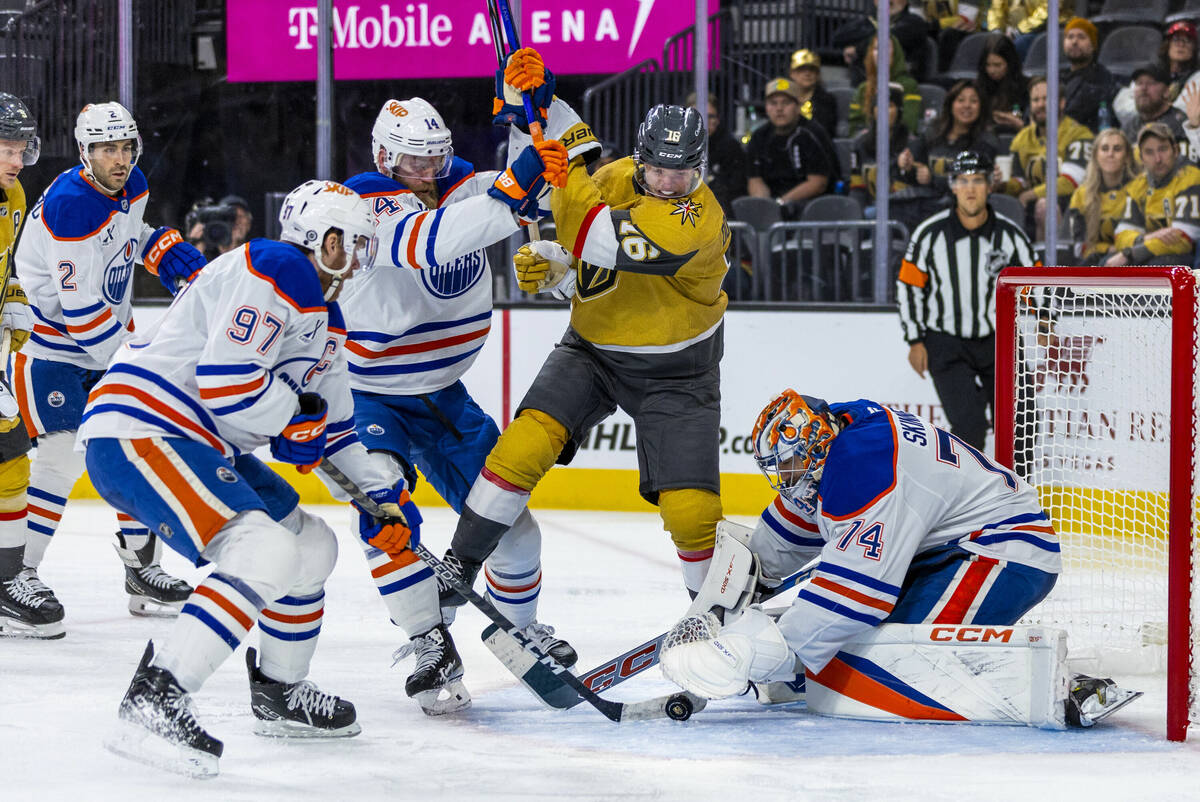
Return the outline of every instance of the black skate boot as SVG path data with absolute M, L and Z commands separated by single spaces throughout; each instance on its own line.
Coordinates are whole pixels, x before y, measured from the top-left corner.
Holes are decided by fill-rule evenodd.
M 452 570 L 464 584 L 472 587 L 482 566 L 482 562 L 461 558 L 449 548 L 442 559 L 443 564 Z M 466 600 L 438 575 L 437 582 L 439 597 L 439 603 L 442 608 L 456 608 L 465 604 Z
M 563 639 L 555 637 L 555 628 L 535 621 L 520 631 L 543 653 L 553 658 L 565 668 L 570 668 L 575 665 L 578 660 L 578 655 L 572 646 Z
M 218 772 L 218 760 L 223 751 L 223 744 L 204 730 L 195 718 L 190 697 L 168 670 L 149 665 L 154 653 L 152 641 L 148 645 L 118 712 L 120 727 L 117 734 L 105 741 L 105 747 L 114 753 L 145 764 L 194 777 L 204 778 L 216 776 Z
M 118 544 L 115 548 L 125 566 L 125 590 L 130 596 L 128 607 L 131 614 L 141 617 L 176 617 L 184 603 L 194 590 L 188 583 L 165 572 L 159 564 L 157 537 L 152 535 L 146 545 L 137 550 L 124 548 L 123 536 L 118 532 Z
M 65 636 L 65 629 L 63 624 L 64 610 L 52 593 L 40 594 L 37 587 L 46 588 L 39 582 L 33 586 L 22 573 L 9 577 L 0 577 L 0 635 L 5 636 L 38 639 L 58 639 Z M 36 572 L 32 575 L 36 581 Z
M 1120 688 L 1110 678 L 1095 678 L 1077 674 L 1072 680 L 1069 694 L 1065 702 L 1065 714 L 1067 724 L 1074 727 L 1088 728 L 1140 697 L 1144 693 Z
M 471 697 L 461 680 L 464 670 L 452 639 L 444 624 L 440 624 L 424 634 L 415 637 L 393 653 L 394 665 L 409 654 L 415 654 L 416 661 L 413 673 L 406 679 L 405 690 L 407 695 L 415 699 L 427 715 L 437 716 L 463 709 L 470 705 Z M 439 698 L 443 690 L 446 694 L 445 698 Z
M 257 651 L 250 647 L 245 654 L 250 683 L 252 711 L 256 719 L 255 733 L 269 737 L 353 737 L 362 731 L 356 720 L 356 711 L 353 704 L 337 696 L 320 691 L 315 684 L 307 680 L 291 683 L 277 682 L 266 677 L 257 667 Z

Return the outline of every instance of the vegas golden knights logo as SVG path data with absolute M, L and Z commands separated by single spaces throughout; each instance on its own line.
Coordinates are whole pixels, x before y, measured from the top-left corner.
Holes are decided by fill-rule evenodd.
M 578 264 L 578 277 L 576 291 L 582 302 L 601 296 L 615 287 L 618 280 L 618 271 L 595 266 L 581 260 Z

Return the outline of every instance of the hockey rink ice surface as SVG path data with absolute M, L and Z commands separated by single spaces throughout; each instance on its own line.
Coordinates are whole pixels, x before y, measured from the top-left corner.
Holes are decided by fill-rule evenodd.
M 197 781 L 117 758 L 101 747 L 147 639 L 163 634 L 170 621 L 128 615 L 120 562 L 112 549 L 113 513 L 98 502 L 72 502 L 40 573 L 65 605 L 67 637 L 53 642 L 0 639 L 0 798 L 7 802 L 153 799 L 216 800 L 702 799 L 782 798 L 826 800 L 903 799 L 1200 799 L 1200 726 L 1189 744 L 1165 741 L 1162 682 L 1151 678 L 1125 681 L 1148 694 L 1091 731 L 1050 732 L 1017 727 L 853 722 L 809 715 L 800 704 L 766 709 L 749 697 L 712 702 L 685 724 L 666 720 L 615 725 L 584 703 L 567 712 L 547 710 L 500 665 L 477 638 L 486 619 L 466 607 L 453 628 L 475 704 L 461 713 L 430 719 L 402 691 L 413 658 L 391 668 L 391 652 L 403 641 L 372 585 L 346 507 L 313 507 L 339 532 L 341 558 L 326 588 L 326 614 L 310 679 L 355 703 L 364 732 L 356 738 L 291 742 L 254 736 L 242 647 L 194 698 L 202 725 L 226 744 L 217 779 Z M 668 628 L 688 605 L 673 548 L 656 515 L 541 510 L 544 580 L 539 616 L 575 645 L 587 670 Z M 437 555 L 447 546 L 455 518 L 447 508 L 424 509 L 423 540 Z M 607 694 L 628 702 L 672 691 L 655 667 Z M 163 567 L 194 582 L 200 573 L 169 551 Z

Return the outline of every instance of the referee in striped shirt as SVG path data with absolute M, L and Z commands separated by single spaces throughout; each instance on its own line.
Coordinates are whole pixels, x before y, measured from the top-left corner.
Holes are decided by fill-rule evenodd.
M 909 363 L 922 378 L 928 369 L 953 434 L 980 451 L 984 448 L 988 422 L 987 410 L 994 394 L 995 330 L 995 291 L 997 274 L 1008 265 L 1036 265 L 1033 249 L 1020 225 L 1008 218 L 997 215 L 987 202 L 993 167 L 990 156 L 967 150 L 955 156 L 950 173 L 954 205 L 925 219 L 913 232 L 899 273 L 897 294 L 903 335 L 910 346 Z

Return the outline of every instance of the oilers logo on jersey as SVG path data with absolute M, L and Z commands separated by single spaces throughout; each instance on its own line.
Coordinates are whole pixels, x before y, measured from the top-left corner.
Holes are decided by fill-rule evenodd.
M 131 239 L 126 242 L 126 246 L 113 256 L 105 268 L 102 289 L 105 300 L 114 305 L 120 304 L 126 297 L 128 285 L 131 279 L 135 265 L 134 259 L 137 252 L 138 240 Z
M 453 298 L 464 294 L 471 289 L 484 273 L 486 262 L 482 251 L 478 250 L 457 257 L 452 263 L 432 265 L 420 271 L 422 280 L 429 292 L 440 298 Z

